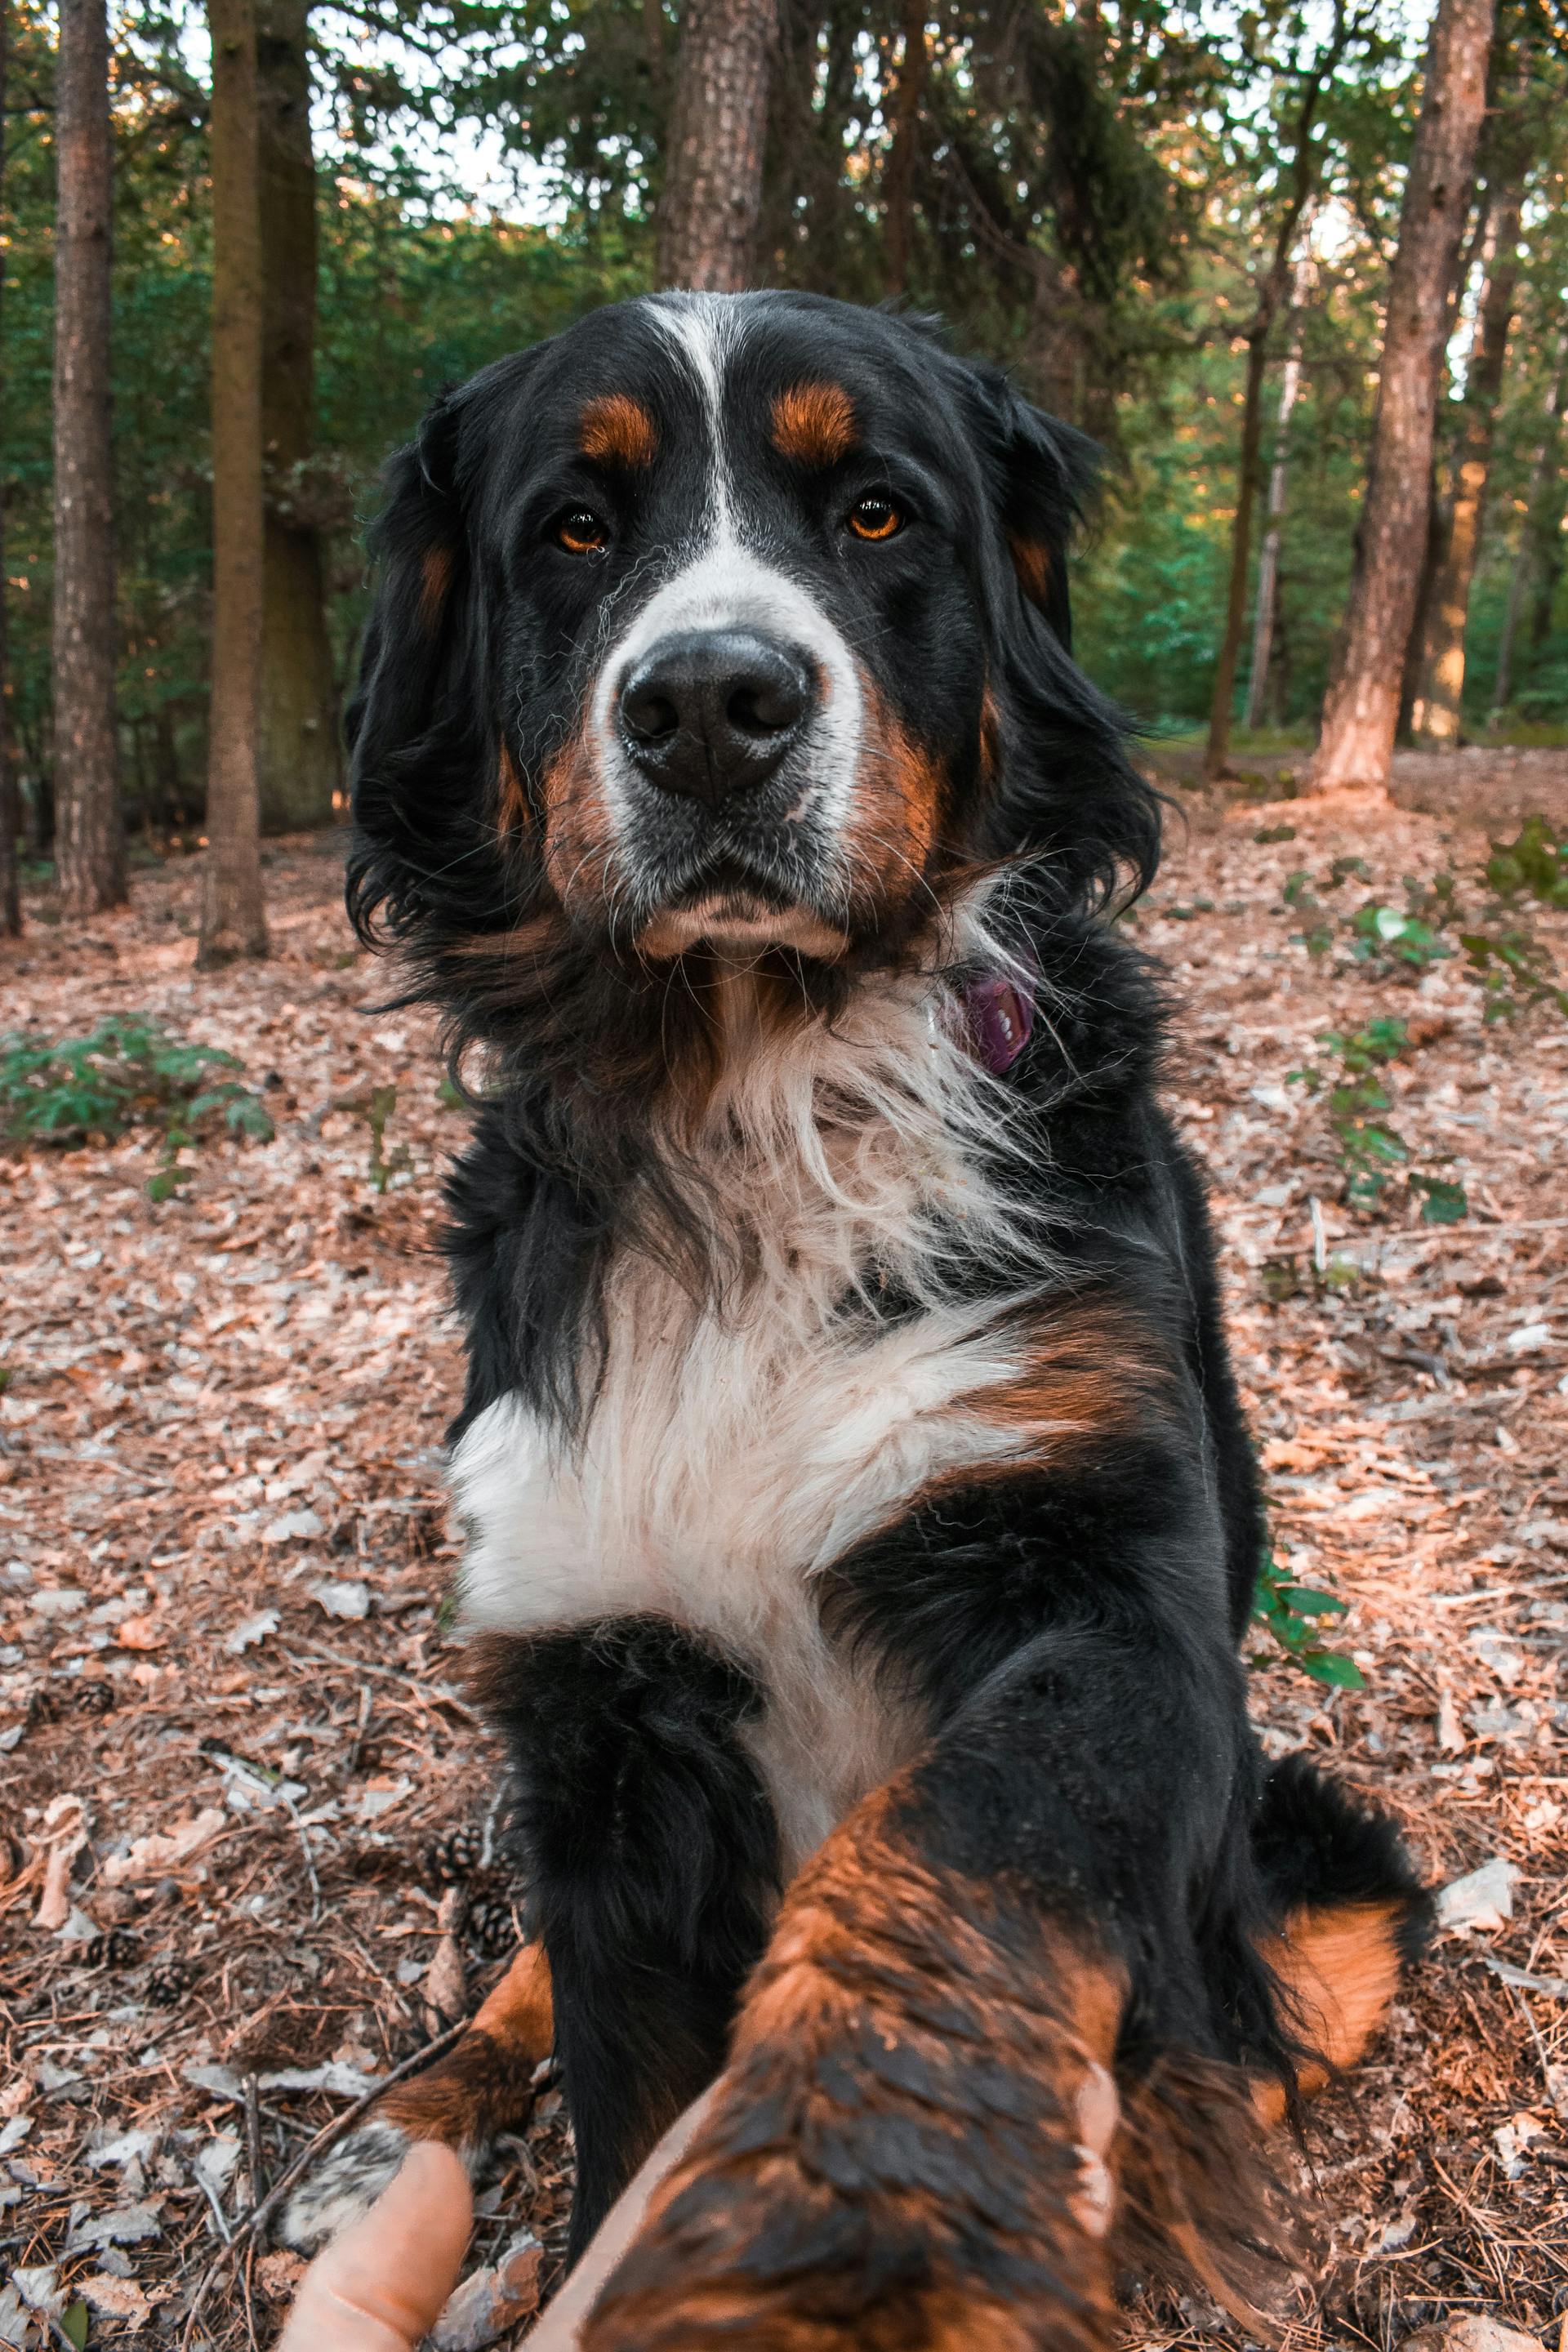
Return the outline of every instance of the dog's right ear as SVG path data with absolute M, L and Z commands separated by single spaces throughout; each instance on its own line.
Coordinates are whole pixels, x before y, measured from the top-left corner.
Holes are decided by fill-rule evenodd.
M 457 474 L 465 393 L 445 394 L 427 413 L 414 441 L 396 454 L 385 469 L 386 502 L 371 538 L 380 576 L 362 655 L 358 686 L 346 714 L 355 839 L 350 865 L 349 909 L 357 929 L 367 939 L 378 912 L 395 934 L 426 909 L 424 890 L 450 850 L 451 825 L 483 754 L 481 714 L 486 699 L 474 667 L 483 650 L 471 643 L 470 551 Z

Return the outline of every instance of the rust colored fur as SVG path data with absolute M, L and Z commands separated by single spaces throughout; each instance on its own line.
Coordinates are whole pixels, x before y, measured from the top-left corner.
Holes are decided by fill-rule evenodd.
M 658 448 L 658 430 L 651 414 L 641 402 L 623 393 L 597 397 L 584 406 L 580 423 L 579 444 L 584 455 L 597 463 L 637 468 L 652 465 Z
M 428 2070 L 388 2092 L 376 2107 L 375 2119 L 401 2126 L 413 2140 L 437 2140 L 456 2149 L 481 2149 L 525 2118 L 531 2105 L 533 2074 L 552 2048 L 552 2002 L 549 1964 L 542 1948 L 531 1943 L 521 1948 L 505 1975 L 485 2000 L 463 2038 Z
M 1297 1913 L 1287 1921 L 1281 1936 L 1263 1948 L 1281 1988 L 1285 2008 L 1305 2046 L 1316 2056 L 1298 2072 L 1298 2090 L 1306 2096 L 1321 2091 L 1337 2074 L 1358 2061 L 1387 2016 L 1400 1979 L 1402 1906 L 1384 1900 Z M 1283 2120 L 1286 2098 L 1279 2084 L 1259 2084 L 1254 2095 L 1260 2115 L 1270 2124 Z
M 772 437 L 774 447 L 785 457 L 804 466 L 823 468 L 837 463 L 855 447 L 858 438 L 853 404 L 848 394 L 838 384 L 821 382 L 800 384 L 774 398 L 772 412 Z

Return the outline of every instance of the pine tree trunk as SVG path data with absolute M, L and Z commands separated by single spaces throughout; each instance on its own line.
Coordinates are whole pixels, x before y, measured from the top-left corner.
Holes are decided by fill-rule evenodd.
M 901 296 L 907 290 L 912 226 L 912 201 L 921 103 L 928 73 L 927 19 L 928 0 L 907 0 L 900 64 L 893 96 L 893 131 L 885 173 L 883 204 L 884 225 L 885 283 L 889 297 Z
M 263 831 L 310 827 L 330 822 L 340 777 L 331 648 L 326 614 L 324 551 L 319 529 L 293 510 L 299 474 L 313 447 L 318 263 L 315 173 L 311 141 L 307 0 L 260 0 L 258 12 L 258 158 L 264 289 L 262 415 L 268 499 L 266 505 L 260 795 Z
M 1227 766 L 1232 720 L 1232 707 L 1244 628 L 1252 523 L 1262 432 L 1262 400 L 1267 362 L 1268 320 L 1260 317 L 1249 337 L 1237 488 L 1226 620 L 1216 665 L 1204 772 L 1212 780 L 1223 776 Z
M 1548 385 L 1542 432 L 1534 455 L 1526 490 L 1522 525 L 1498 652 L 1497 667 L 1488 723 L 1490 728 L 1499 722 L 1512 696 L 1514 646 L 1534 562 L 1543 497 L 1549 479 L 1554 478 L 1564 390 L 1568 383 L 1568 331 L 1565 327 L 1560 338 L 1552 374 Z
M 206 0 L 213 56 L 210 152 L 213 226 L 212 419 L 214 601 L 206 829 L 208 841 L 197 963 L 205 967 L 267 953 L 258 835 L 258 771 L 264 551 L 261 418 L 262 279 L 258 207 L 257 49 L 254 0 Z
M 1478 140 L 1484 110 L 1495 0 L 1439 0 L 1428 52 L 1425 85 L 1391 278 L 1368 487 L 1359 527 L 1349 606 L 1331 680 L 1310 780 L 1317 791 L 1386 784 L 1398 715 L 1401 675 L 1413 617 L 1426 520 L 1440 357 L 1448 296 L 1468 214 Z
M 660 286 L 718 292 L 741 291 L 750 279 L 760 206 L 770 77 L 778 37 L 777 0 L 689 0 L 682 17 L 668 152 L 657 220 L 657 274 Z
M 1305 286 L 1299 273 L 1297 297 L 1298 321 L 1283 371 L 1273 459 L 1268 482 L 1266 533 L 1260 555 L 1246 721 L 1249 729 L 1259 729 L 1265 718 L 1269 671 L 1279 606 L 1279 562 L 1288 481 L 1289 419 L 1300 392 L 1302 350 L 1299 309 Z
M 106 0 L 59 0 L 56 110 L 58 174 L 54 380 L 54 585 L 52 637 L 57 868 L 65 911 L 87 916 L 125 901 L 125 858 L 117 778 L 115 565 L 113 543 L 110 378 L 112 187 Z
M 17 936 L 21 930 L 18 862 L 19 810 L 12 753 L 6 691 L 8 674 L 8 647 L 4 544 L 5 500 L 0 491 L 0 936 Z M 8 59 L 9 0 L 0 0 L 0 221 L 3 217 L 5 152 L 5 110 Z M 4 379 L 0 373 L 0 425 L 5 416 Z M 0 268 L 0 301 L 3 305 L 4 272 Z M 4 479 L 3 448 L 0 448 L 0 484 Z M 4 357 L 3 332 L 0 329 L 0 364 Z
M 1522 180 L 1499 192 L 1491 228 L 1490 251 L 1471 352 L 1462 437 L 1445 542 L 1432 588 L 1423 642 L 1420 685 L 1412 709 L 1412 738 L 1420 748 L 1458 748 L 1461 739 L 1466 627 L 1483 520 L 1497 417 L 1521 270 L 1518 248 L 1522 205 Z

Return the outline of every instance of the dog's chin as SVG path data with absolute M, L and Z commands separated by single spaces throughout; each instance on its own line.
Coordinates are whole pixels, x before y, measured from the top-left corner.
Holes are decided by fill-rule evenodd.
M 797 900 L 778 907 L 752 893 L 732 889 L 712 892 L 688 904 L 658 910 L 644 926 L 636 941 L 640 953 L 652 961 L 670 961 L 700 946 L 725 960 L 751 962 L 770 949 L 785 949 L 811 960 L 836 963 L 850 950 L 849 935 Z

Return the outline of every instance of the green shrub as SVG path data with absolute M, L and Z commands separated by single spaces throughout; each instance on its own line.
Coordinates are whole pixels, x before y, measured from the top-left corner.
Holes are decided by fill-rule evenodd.
M 137 1017 L 108 1016 L 82 1035 L 52 1040 L 22 1031 L 0 1034 L 0 1137 L 14 1142 L 76 1146 L 93 1141 L 112 1142 L 134 1127 L 151 1128 L 163 1139 L 163 1161 L 147 1187 L 153 1201 L 167 1199 L 193 1172 L 179 1164 L 178 1153 L 210 1129 L 265 1141 L 273 1134 L 272 1122 L 258 1097 L 228 1074 L 243 1068 L 237 1056 L 215 1046 L 172 1038 L 155 1024 Z

